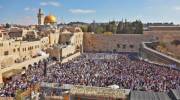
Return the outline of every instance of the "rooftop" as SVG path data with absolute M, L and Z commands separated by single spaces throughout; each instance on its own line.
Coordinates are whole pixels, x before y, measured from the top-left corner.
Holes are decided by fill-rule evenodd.
M 130 100 L 171 100 L 169 96 L 168 97 L 167 93 L 159 92 L 153 92 L 139 91 L 132 91 L 130 95 Z
M 98 87 L 84 86 L 75 86 L 70 90 L 70 94 L 75 95 L 79 95 L 90 96 L 103 97 L 118 98 L 126 98 L 125 94 L 125 90 L 115 89 L 110 88 Z

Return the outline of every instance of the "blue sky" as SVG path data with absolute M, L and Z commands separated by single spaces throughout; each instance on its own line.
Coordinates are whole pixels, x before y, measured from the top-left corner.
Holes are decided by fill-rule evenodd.
M 107 22 L 110 20 L 116 20 L 118 21 L 122 19 L 122 18 L 127 19 L 131 21 L 138 19 L 142 20 L 144 22 L 173 22 L 177 24 L 180 24 L 180 0 L 0 0 L 0 23 L 6 23 L 6 22 L 10 23 L 25 24 L 36 24 L 37 22 L 37 17 L 36 19 L 38 8 L 42 8 L 44 12 L 46 15 L 51 14 L 57 16 L 59 22 L 63 21 L 67 23 L 72 21 L 76 21 L 91 22 L 96 19 L 96 22 Z

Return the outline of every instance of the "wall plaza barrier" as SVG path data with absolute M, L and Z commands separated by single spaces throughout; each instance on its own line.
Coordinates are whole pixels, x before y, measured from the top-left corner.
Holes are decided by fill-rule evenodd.
M 155 64 L 160 63 L 158 64 L 163 64 L 167 65 L 172 68 L 180 70 L 180 60 L 174 58 L 170 56 L 164 54 L 148 47 L 147 44 L 151 44 L 154 42 L 143 42 L 140 49 L 140 55 L 143 59 L 147 59 L 151 61 L 151 62 L 155 62 Z
M 70 60 L 71 60 L 76 57 L 80 56 L 82 54 L 79 52 L 76 53 L 70 56 L 63 59 L 62 59 L 61 63 L 65 63 L 69 61 Z

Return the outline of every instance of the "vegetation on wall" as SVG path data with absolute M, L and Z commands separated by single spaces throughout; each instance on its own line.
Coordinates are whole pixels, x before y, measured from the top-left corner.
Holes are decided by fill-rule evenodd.
M 176 46 L 180 45 L 180 40 L 173 40 L 171 43 L 171 44 Z

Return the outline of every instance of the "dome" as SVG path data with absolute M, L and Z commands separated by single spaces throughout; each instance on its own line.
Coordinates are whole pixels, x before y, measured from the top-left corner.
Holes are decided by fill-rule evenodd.
M 44 20 L 44 24 L 52 24 L 57 23 L 57 21 L 56 17 L 52 15 L 47 15 L 49 16 L 46 16 Z

